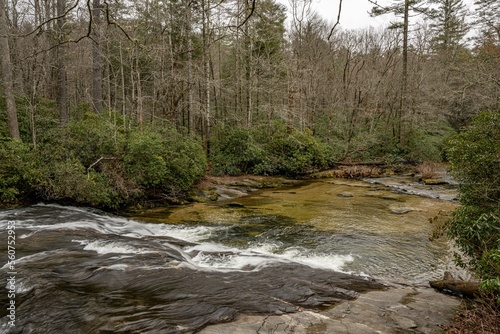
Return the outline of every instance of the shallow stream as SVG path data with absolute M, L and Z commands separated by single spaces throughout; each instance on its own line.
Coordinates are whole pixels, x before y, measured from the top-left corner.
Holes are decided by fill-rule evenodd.
M 16 327 L 9 327 L 4 306 L 0 332 L 11 333 L 171 333 L 192 332 L 209 324 L 231 320 L 239 313 L 262 314 L 277 314 L 296 311 L 303 308 L 318 309 L 328 307 L 341 300 L 353 298 L 360 292 L 383 288 L 382 284 L 397 284 L 426 285 L 428 280 L 440 278 L 445 270 L 453 269 L 448 242 L 442 240 L 430 241 L 433 226 L 428 219 L 448 214 L 458 204 L 428 194 L 451 194 L 449 187 L 416 188 L 400 179 L 403 188 L 373 180 L 352 181 L 330 179 L 307 182 L 297 186 L 256 191 L 248 196 L 221 202 L 201 203 L 178 207 L 150 210 L 132 219 L 113 216 L 91 209 L 43 204 L 0 212 L 1 240 L 7 240 L 6 228 L 9 221 L 15 223 L 16 259 L 14 269 L 4 264 L 0 271 L 7 277 L 15 269 Z M 3 306 L 10 302 L 7 291 L 0 296 Z

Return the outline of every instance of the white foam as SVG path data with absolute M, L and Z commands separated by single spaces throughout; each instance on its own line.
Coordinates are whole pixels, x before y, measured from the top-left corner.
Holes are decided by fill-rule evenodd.
M 256 270 L 274 263 L 299 263 L 314 268 L 338 271 L 343 271 L 345 265 L 355 260 L 354 255 L 317 254 L 302 248 L 291 248 L 279 253 L 275 253 L 276 245 L 270 244 L 264 244 L 254 248 L 250 248 L 243 250 L 226 247 L 216 244 L 205 243 L 183 249 L 189 254 L 195 254 L 191 260 L 197 267 L 205 269 L 209 268 L 231 270 Z
M 278 258 L 287 260 L 309 266 L 313 268 L 331 270 L 345 272 L 344 268 L 348 263 L 352 263 L 356 258 L 351 254 L 344 255 L 340 254 L 319 254 L 301 247 L 291 247 L 279 253 L 277 251 L 278 246 L 271 243 L 258 245 L 254 250 L 258 252 L 274 256 Z
M 77 215 L 63 223 L 47 224 L 47 218 L 42 218 L 41 223 L 34 221 L 23 221 L 30 231 L 20 237 L 26 238 L 37 232 L 45 230 L 94 230 L 98 233 L 140 239 L 147 237 L 169 237 L 199 244 L 181 249 L 168 243 L 168 247 L 177 249 L 183 255 L 187 265 L 205 270 L 209 269 L 220 270 L 255 270 L 273 263 L 298 263 L 315 268 L 343 271 L 346 264 L 355 261 L 353 255 L 347 254 L 323 254 L 301 247 L 293 247 L 282 250 L 284 246 L 275 241 L 269 241 L 243 249 L 231 248 L 219 244 L 203 242 L 211 237 L 214 233 L 218 234 L 231 227 L 226 225 L 208 226 L 196 226 L 176 225 L 157 223 L 144 223 L 117 217 L 105 215 L 81 208 L 39 204 L 39 206 L 53 207 L 85 214 L 85 216 Z M 99 254 L 127 254 L 132 256 L 138 254 L 161 252 L 161 250 L 136 245 L 130 240 L 124 241 L 106 240 L 71 240 L 82 245 L 84 250 L 93 251 Z M 117 265 L 117 267 L 109 267 L 114 270 L 126 270 L 123 266 Z
M 227 226 L 190 226 L 180 225 L 158 224 L 143 224 L 156 236 L 166 236 L 190 242 L 199 242 L 206 239 L 210 237 L 214 232 L 227 229 Z
M 241 252 L 241 250 L 236 248 L 227 247 L 223 245 L 212 243 L 201 243 L 203 244 L 198 244 L 193 246 L 185 247 L 184 250 L 186 253 L 199 252 L 204 252 L 223 253 L 227 253 L 232 252 L 236 253 Z
M 119 271 L 125 271 L 129 266 L 125 264 L 113 264 L 113 265 L 105 267 L 102 267 L 102 269 L 116 270 Z
M 33 289 L 33 286 L 28 285 L 26 282 L 22 281 L 17 281 L 16 284 L 16 293 L 19 294 L 23 293 L 28 292 Z
M 71 241 L 76 242 L 86 246 L 82 249 L 98 252 L 96 253 L 101 254 L 117 253 L 124 254 L 137 254 L 152 253 L 152 251 L 142 248 L 135 247 L 131 245 L 124 242 L 119 242 L 99 240 L 92 241 L 84 240 L 73 240 Z

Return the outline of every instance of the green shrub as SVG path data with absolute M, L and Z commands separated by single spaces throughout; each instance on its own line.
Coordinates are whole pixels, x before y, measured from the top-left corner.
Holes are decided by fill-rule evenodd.
M 498 208 L 500 197 L 500 111 L 483 113 L 474 119 L 473 123 L 470 127 L 450 141 L 450 147 L 447 153 L 449 159 L 452 165 L 452 172 L 455 178 L 460 181 L 460 199 L 463 204 L 468 205 L 476 205 L 480 207 L 487 207 L 493 209 Z
M 407 146 L 409 159 L 417 162 L 430 161 L 440 162 L 444 159 L 446 148 L 446 144 L 450 139 L 456 133 L 448 122 L 444 120 L 431 122 L 420 125 L 420 127 L 416 127 L 408 136 L 408 142 Z
M 460 247 L 464 254 L 471 258 L 471 264 L 474 268 L 478 260 L 482 257 L 484 252 L 497 248 L 500 237 L 500 228 L 498 222 L 498 216 L 478 206 L 461 206 L 461 207 L 455 211 L 452 221 L 449 227 L 449 233 L 454 236 L 457 243 Z
M 414 123 L 412 128 L 406 131 L 402 142 L 387 126 L 383 121 L 378 124 L 373 124 L 367 119 L 365 124 L 361 123 L 353 129 L 351 134 L 341 130 L 335 131 L 337 146 L 343 147 L 342 158 L 363 161 L 382 160 L 392 165 L 398 165 L 407 162 L 442 161 L 445 150 L 445 145 L 454 131 L 446 120 L 440 119 L 437 116 L 435 120 L 429 120 L 424 124 L 420 124 Z M 351 127 L 351 125 L 340 122 L 340 126 Z
M 324 169 L 332 166 L 335 154 L 332 148 L 313 136 L 310 130 L 302 132 L 287 128 L 283 122 L 275 122 L 270 127 L 264 127 L 251 130 L 242 128 L 223 131 L 213 142 L 211 160 L 214 174 L 219 175 L 223 174 L 236 175 L 247 173 L 267 175 L 279 174 L 292 176 L 302 174 L 310 171 Z
M 449 233 L 456 241 L 461 250 L 471 259 L 465 264 L 470 266 L 483 280 L 483 287 L 500 295 L 499 285 L 500 271 L 500 222 L 499 218 L 500 208 L 500 111 L 486 113 L 482 113 L 474 119 L 472 125 L 453 139 L 450 143 L 450 147 L 447 153 L 452 167 L 452 174 L 460 183 L 460 199 L 463 206 L 456 211 L 449 227 Z
M 114 209 L 159 191 L 163 194 L 188 191 L 197 180 L 203 176 L 206 168 L 206 160 L 203 148 L 197 139 L 178 133 L 174 128 L 150 128 L 146 129 L 134 128 L 128 130 L 126 142 L 123 130 L 115 131 L 115 127 L 103 116 L 88 114 L 78 120 L 71 121 L 65 128 L 56 127 L 48 129 L 35 150 L 29 145 L 8 139 L 2 140 L 0 144 L 0 200 L 4 203 L 14 203 L 26 196 L 34 200 L 69 202 Z
M 78 159 L 84 166 L 88 167 L 102 157 L 109 157 L 117 155 L 122 136 L 120 132 L 116 131 L 114 126 L 106 117 L 93 113 L 87 113 L 83 119 L 69 122 L 67 126 L 61 130 L 62 140 L 63 146 L 71 157 Z
M 124 158 L 124 163 L 129 176 L 139 184 L 145 187 L 158 187 L 165 181 L 167 174 L 167 163 L 163 156 L 163 149 L 164 143 L 163 139 L 159 133 L 151 132 L 133 132 L 128 138 L 128 142 Z
M 34 159 L 29 146 L 17 140 L 4 139 L 0 141 L 0 201 L 3 203 L 14 203 L 23 197 L 29 190 L 29 185 L 24 178 L 24 176 L 29 166 L 28 162 Z
M 71 159 L 63 161 L 57 161 L 52 165 L 53 169 L 49 176 L 48 181 L 44 188 L 46 198 L 53 201 L 65 201 L 65 200 L 98 207 L 117 208 L 121 203 L 119 196 L 113 189 L 109 183 L 105 175 L 89 170 L 88 172 L 81 162 L 75 159 Z
M 216 175 L 239 175 L 253 172 L 256 165 L 262 163 L 264 151 L 255 140 L 251 130 L 242 128 L 235 128 L 230 130 L 226 130 L 215 139 L 212 144 L 212 149 L 210 158 L 212 163 L 212 172 Z
M 21 140 L 27 143 L 32 143 L 33 141 L 32 121 L 35 120 L 36 140 L 38 141 L 43 140 L 44 136 L 50 129 L 58 127 L 59 123 L 59 115 L 56 102 L 48 99 L 38 98 L 33 101 L 26 97 L 21 98 L 17 98 L 16 103 L 19 129 Z M 0 112 L 0 137 L 8 137 L 7 114 L 6 112 Z M 0 96 L 0 110 L 6 110 L 5 99 Z
M 174 128 L 162 133 L 151 129 L 136 129 L 130 133 L 125 150 L 123 161 L 126 172 L 129 178 L 146 189 L 153 189 L 163 191 L 187 191 L 197 180 L 203 176 L 206 168 L 206 158 L 202 147 L 197 140 L 191 137 L 181 135 Z
M 253 172 L 260 174 L 267 174 L 298 175 L 315 170 L 325 169 L 333 165 L 335 154 L 333 149 L 329 146 L 313 136 L 311 131 L 307 130 L 303 132 L 291 129 L 287 129 L 283 123 L 275 123 L 270 135 L 260 135 L 263 140 L 262 146 L 264 151 L 263 160 L 253 168 Z

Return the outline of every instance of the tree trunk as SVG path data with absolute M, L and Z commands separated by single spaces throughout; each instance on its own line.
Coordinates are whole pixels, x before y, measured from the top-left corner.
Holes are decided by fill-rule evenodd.
M 101 19 L 101 4 L 100 0 L 93 0 L 93 9 L 92 13 L 93 25 L 93 32 L 92 36 L 93 38 L 92 45 L 93 67 L 93 85 L 92 100 L 94 111 L 99 114 L 102 114 L 103 106 L 102 78 L 102 62 L 100 48 L 100 43 L 101 37 L 100 33 Z
M 68 122 L 67 99 L 67 85 L 66 78 L 65 55 L 65 50 L 64 39 L 63 29 L 65 21 L 65 17 L 63 15 L 65 11 L 65 0 L 57 0 L 57 16 L 58 14 L 57 24 L 60 44 L 57 49 L 58 75 L 59 76 L 58 85 L 58 93 L 57 97 L 59 109 L 61 126 L 65 126 Z
M 246 107 L 246 125 L 249 129 L 252 124 L 252 39 L 251 35 L 254 31 L 250 31 L 250 24 L 251 26 L 250 20 L 246 22 L 245 27 L 244 51 L 245 53 L 245 83 L 246 93 L 245 97 Z M 246 4 L 246 14 L 249 15 L 250 11 L 249 4 Z
M 465 297 L 476 297 L 480 295 L 479 287 L 479 283 L 475 282 L 459 280 L 453 278 L 449 272 L 445 272 L 443 280 L 434 281 L 430 281 L 429 284 L 434 288 L 440 291 L 447 292 L 457 295 Z
M 193 49 L 193 45 L 191 37 L 191 27 L 192 21 L 191 2 L 185 4 L 186 8 L 186 34 L 188 53 L 188 61 L 187 65 L 188 73 L 188 130 L 189 133 L 194 133 L 194 117 L 193 94 L 194 85 L 193 80 L 193 59 L 192 55 Z
M 2 81 L 7 108 L 9 135 L 14 139 L 20 139 L 19 129 L 17 117 L 17 111 L 14 93 L 13 90 L 13 79 L 12 66 L 10 56 L 10 50 L 8 38 L 8 28 L 5 9 L 6 8 L 4 0 L 0 0 L 0 48 L 3 54 L 0 58 L 0 65 L 2 76 Z
M 404 144 L 403 125 L 403 121 L 406 115 L 407 101 L 408 70 L 408 46 L 409 24 L 409 6 L 410 0 L 405 0 L 404 7 L 403 35 L 403 39 L 402 70 L 402 80 L 400 101 L 399 110 L 399 114 L 397 118 L 397 125 L 398 139 L 400 144 Z
M 205 102 L 206 124 L 205 132 L 206 148 L 207 155 L 211 154 L 210 153 L 210 132 L 211 128 L 210 97 L 210 43 L 209 39 L 210 29 L 210 0 L 202 0 L 203 22 L 203 27 L 202 25 L 203 33 L 203 51 L 205 86 L 204 88 L 205 92 Z
M 122 105 L 123 127 L 124 131 L 126 128 L 126 100 L 125 85 L 124 64 L 122 46 L 121 41 L 119 44 L 120 63 L 120 67 L 121 87 L 122 101 Z
M 139 63 L 139 61 L 136 57 L 135 66 L 136 73 L 137 79 L 137 121 L 140 126 L 142 126 L 144 117 L 143 114 L 143 97 L 142 92 L 141 77 Z

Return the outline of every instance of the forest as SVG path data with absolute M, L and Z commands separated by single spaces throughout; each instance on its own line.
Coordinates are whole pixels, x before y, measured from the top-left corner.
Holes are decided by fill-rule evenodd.
M 207 170 L 215 175 L 248 173 L 293 176 L 331 167 L 338 161 L 382 161 L 390 164 L 444 160 L 446 141 L 480 111 L 499 109 L 500 52 L 499 3 L 491 0 L 478 0 L 471 9 L 460 0 L 396 1 L 386 7 L 373 2 L 372 15 L 394 14 L 397 20 L 385 29 L 343 30 L 338 23 L 328 22 L 310 8 L 311 1 L 289 0 L 289 8 L 273 0 L 251 1 L 246 0 L 107 1 L 45 1 L 1 0 L 0 41 L 2 46 L 0 126 L 2 165 L 1 202 L 14 202 L 28 198 L 47 200 L 66 200 L 108 208 L 116 208 L 142 199 L 182 196 Z
M 251 174 L 296 177 L 335 167 L 338 163 L 382 163 L 390 167 L 429 161 L 451 163 L 452 173 L 461 183 L 461 207 L 452 219 L 449 232 L 467 257 L 464 261 L 484 278 L 483 287 L 497 296 L 500 290 L 498 228 L 500 169 L 500 2 L 496 0 L 475 0 L 473 4 L 460 0 L 417 0 L 369 1 L 373 6 L 371 16 L 390 14 L 396 19 L 386 27 L 349 30 L 342 28 L 341 3 L 337 22 L 330 22 L 312 10 L 312 0 L 288 0 L 288 6 L 275 0 L 125 0 L 0 0 L 0 206 L 44 201 L 84 205 L 115 211 L 133 205 L 160 205 L 179 198 L 187 198 L 192 187 L 206 175 L 232 175 Z

